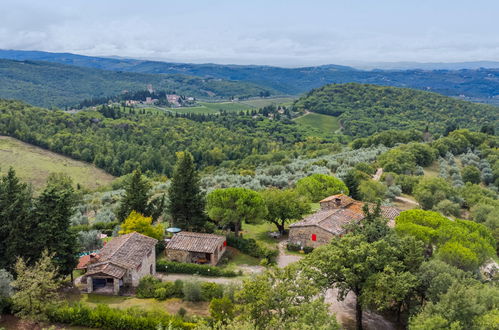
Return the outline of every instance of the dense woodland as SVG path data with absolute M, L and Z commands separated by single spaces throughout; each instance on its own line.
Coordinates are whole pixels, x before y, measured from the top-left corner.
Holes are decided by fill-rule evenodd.
M 21 100 L 37 106 L 60 108 L 75 106 L 84 99 L 88 99 L 114 96 L 126 90 L 132 91 L 143 90 L 148 84 L 152 84 L 155 89 L 172 91 L 173 90 L 182 95 L 218 99 L 235 97 L 244 98 L 258 96 L 262 93 L 269 94 L 276 94 L 273 89 L 261 87 L 256 84 L 209 78 L 203 78 L 177 74 L 160 75 L 120 72 L 70 66 L 45 62 L 0 60 L 0 97 L 4 98 Z
M 306 96 L 296 101 L 294 107 L 299 111 L 308 111 L 326 114 L 338 117 L 345 134 L 357 137 L 363 136 L 365 137 L 384 130 L 395 129 L 415 129 L 422 130 L 426 128 L 432 133 L 444 133 L 449 126 L 452 130 L 459 127 L 477 130 L 486 125 L 492 125 L 495 129 L 499 129 L 499 108 L 497 107 L 461 101 L 433 93 L 425 92 L 404 88 L 398 88 L 356 84 L 332 84 L 310 91 Z

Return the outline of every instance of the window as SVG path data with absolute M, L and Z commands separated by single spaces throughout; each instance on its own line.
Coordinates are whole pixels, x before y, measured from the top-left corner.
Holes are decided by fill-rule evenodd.
M 311 240 L 314 241 L 318 240 L 317 239 L 317 238 L 316 234 L 312 234 L 311 236 Z
M 221 245 L 219 249 L 221 252 L 223 248 L 223 245 Z

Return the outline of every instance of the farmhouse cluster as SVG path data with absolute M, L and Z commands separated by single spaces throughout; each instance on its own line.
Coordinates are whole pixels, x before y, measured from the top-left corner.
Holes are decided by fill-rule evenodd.
M 86 292 L 94 292 L 119 294 L 124 287 L 136 287 L 143 276 L 156 274 L 156 257 L 155 248 L 157 240 L 135 232 L 113 238 L 99 252 L 88 255 L 81 258 L 77 268 L 85 271 L 82 281 L 86 286 Z M 363 210 L 364 203 L 343 194 L 338 194 L 326 198 L 320 201 L 320 210 L 298 222 L 290 225 L 288 242 L 295 245 L 314 248 L 327 243 L 335 236 L 340 236 L 348 232 L 348 225 L 361 221 L 365 216 Z M 186 263 L 208 264 L 213 266 L 217 265 L 226 251 L 227 243 L 225 236 L 212 234 L 180 231 L 166 241 L 165 258 L 170 261 Z M 382 216 L 392 221 L 399 215 L 400 211 L 393 207 L 387 207 L 381 206 Z

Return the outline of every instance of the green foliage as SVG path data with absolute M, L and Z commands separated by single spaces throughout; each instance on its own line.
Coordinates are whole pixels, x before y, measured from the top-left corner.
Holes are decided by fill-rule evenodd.
M 419 129 L 428 125 L 430 132 L 443 133 L 451 117 L 452 123 L 458 126 L 479 130 L 482 124 L 494 122 L 498 112 L 495 107 L 456 100 L 451 98 L 432 93 L 403 88 L 389 87 L 349 83 L 327 85 L 312 91 L 295 102 L 294 108 L 299 111 L 306 110 L 329 115 L 338 116 L 345 134 L 357 137 L 365 137 L 384 130 L 403 129 Z
M 217 189 L 208 194 L 207 199 L 207 213 L 210 218 L 223 227 L 233 227 L 235 235 L 238 236 L 242 223 L 257 223 L 266 216 L 268 212 L 263 199 L 257 192 L 243 188 L 227 188 L 225 189 Z
M 188 301 L 195 302 L 204 300 L 203 299 L 201 289 L 201 285 L 199 281 L 195 280 L 190 280 L 188 281 L 184 281 L 183 286 L 183 291 L 184 299 Z
M 173 220 L 175 226 L 193 231 L 202 229 L 206 218 L 204 214 L 204 208 L 205 204 L 204 195 L 201 191 L 199 185 L 199 178 L 194 166 L 192 155 L 187 152 L 179 154 L 169 189 L 168 210 Z
M 271 249 L 258 243 L 257 241 L 251 238 L 236 237 L 236 236 L 230 233 L 227 237 L 227 245 L 235 248 L 239 250 L 244 253 L 256 258 L 269 260 L 271 263 L 275 262 L 278 252 L 276 249 Z
M 218 298 L 222 298 L 223 294 L 223 286 L 219 284 L 211 282 L 205 282 L 201 283 L 201 299 L 204 301 L 210 301 L 213 299 Z
M 120 222 L 124 220 L 134 211 L 147 216 L 149 212 L 148 208 L 150 193 L 151 185 L 146 178 L 142 176 L 141 170 L 135 170 L 132 175 L 125 184 L 125 194 L 121 200 L 119 209 L 117 212 L 117 216 Z
M 240 306 L 241 318 L 250 322 L 258 329 L 295 329 L 304 328 L 293 326 L 297 323 L 304 324 L 305 317 L 309 322 L 304 329 L 322 329 L 326 328 L 337 329 L 337 324 L 334 317 L 322 312 L 327 309 L 322 300 L 317 297 L 319 290 L 310 279 L 306 276 L 296 267 L 289 266 L 283 269 L 275 268 L 251 279 L 244 280 L 242 289 L 236 296 L 236 300 Z M 308 313 L 313 311 L 313 316 Z
M 136 292 L 137 297 L 142 298 L 151 298 L 155 296 L 155 291 L 158 287 L 161 282 L 161 280 L 151 275 L 146 275 L 140 279 L 139 284 L 137 287 Z
M 234 272 L 229 270 L 223 270 L 219 268 L 213 266 L 196 264 L 172 262 L 164 260 L 158 260 L 156 263 L 156 267 L 157 271 L 161 272 L 174 273 L 197 274 L 205 276 L 221 277 L 234 277 L 238 275 Z
M 460 205 L 449 200 L 446 199 L 441 201 L 433 207 L 433 211 L 434 210 L 448 216 L 460 217 L 461 211 Z
M 152 223 L 152 217 L 145 217 L 133 210 L 130 214 L 121 225 L 119 234 L 126 234 L 136 232 L 154 238 L 159 241 L 163 239 L 164 233 L 164 226 L 160 223 L 153 226 Z
M 59 288 L 59 284 L 56 279 L 58 275 L 58 271 L 52 262 L 54 255 L 49 254 L 45 249 L 39 260 L 30 268 L 22 258 L 18 259 L 15 266 L 16 279 L 11 283 L 15 290 L 12 299 L 13 307 L 17 315 L 34 320 L 45 320 L 46 316 L 47 310 L 52 304 L 56 303 L 57 293 L 56 293 Z
M 360 183 L 359 189 L 359 196 L 361 200 L 368 202 L 375 202 L 380 200 L 384 200 L 385 196 L 387 192 L 387 187 L 380 182 L 372 180 L 368 180 Z
M 404 143 L 408 143 L 413 141 L 418 142 L 423 142 L 423 133 L 419 131 L 415 130 L 388 130 L 381 132 L 377 133 L 365 138 L 361 138 L 355 139 L 352 143 L 352 148 L 357 149 L 362 148 L 366 148 L 379 145 L 383 145 L 387 147 L 393 147 L 397 144 Z
M 436 212 L 419 210 L 409 210 L 401 213 L 396 219 L 396 229 L 398 233 L 414 236 L 414 237 L 428 245 L 435 245 L 436 249 L 436 257 L 450 264 L 463 269 L 473 271 L 485 261 L 494 255 L 496 243 L 489 229 L 480 224 L 465 220 L 450 220 Z
M 474 166 L 470 165 L 468 165 L 462 169 L 462 173 L 461 173 L 463 181 L 466 182 L 464 183 L 469 182 L 473 184 L 479 184 L 481 181 L 481 173 L 479 169 Z
M 332 176 L 327 175 L 323 174 L 315 174 L 299 180 L 296 184 L 296 189 L 299 194 L 306 196 L 309 200 L 313 202 L 317 202 L 322 199 L 331 195 L 342 193 L 348 195 L 349 193 L 347 186 L 339 179 Z
M 12 288 L 13 276 L 8 272 L 4 269 L 0 269 L 0 299 L 10 297 L 13 292 Z
M 260 192 L 268 211 L 267 215 L 265 216 L 265 220 L 276 225 L 279 232 L 284 233 L 286 223 L 293 220 L 301 219 L 303 215 L 310 212 L 310 204 L 305 200 L 294 190 L 289 189 L 285 190 L 280 190 L 275 188 L 271 188 Z
M 446 293 L 441 296 L 439 301 L 435 303 L 431 302 L 427 304 L 419 314 L 410 320 L 409 329 L 429 329 L 493 329 L 497 327 L 497 323 L 491 328 L 483 328 L 482 325 L 488 324 L 497 317 L 497 311 L 499 308 L 499 288 L 492 285 L 481 284 L 468 285 L 456 282 L 450 286 Z
M 445 179 L 441 178 L 424 178 L 414 187 L 414 195 L 419 204 L 426 210 L 431 209 L 437 204 L 442 201 L 446 199 L 451 200 L 456 199 L 457 195 L 456 191 Z
M 225 325 L 228 321 L 233 319 L 235 315 L 235 310 L 234 312 L 235 307 L 233 302 L 227 297 L 223 297 L 219 298 L 213 298 L 210 303 L 210 315 L 216 322 L 220 322 Z
M 112 308 L 106 305 L 99 305 L 94 308 L 81 304 L 66 305 L 50 308 L 47 313 L 49 320 L 56 323 L 62 323 L 71 325 L 105 329 L 128 330 L 156 330 L 159 328 L 192 329 L 196 326 L 191 323 L 186 323 L 180 318 L 166 313 L 162 311 L 144 311 L 136 308 L 124 309 Z
M 100 232 L 96 230 L 92 230 L 88 231 L 82 231 L 78 232 L 78 241 L 79 251 L 93 251 L 102 248 L 103 244 L 103 243 L 99 236 Z

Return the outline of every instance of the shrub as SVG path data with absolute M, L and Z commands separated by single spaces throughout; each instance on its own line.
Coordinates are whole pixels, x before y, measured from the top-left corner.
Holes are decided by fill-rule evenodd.
M 162 281 L 150 275 L 148 275 L 143 277 L 140 281 L 136 291 L 137 297 L 142 298 L 154 298 L 156 289 L 158 288 Z
M 313 247 L 305 246 L 303 249 L 304 253 L 307 254 L 311 253 L 314 249 Z
M 158 299 L 159 300 L 165 300 L 169 298 L 169 293 L 167 288 L 165 287 L 159 287 L 154 290 L 154 298 Z
M 195 324 L 185 322 L 180 318 L 161 311 L 144 311 L 136 308 L 124 309 L 111 308 L 106 305 L 99 305 L 93 308 L 83 304 L 77 304 L 73 305 L 52 306 L 48 311 L 47 315 L 50 321 L 57 323 L 62 323 L 77 326 L 82 326 L 94 328 L 124 330 L 155 330 L 159 328 L 186 329 L 193 329 Z
M 185 308 L 181 307 L 177 312 L 177 315 L 182 318 L 184 318 L 187 313 L 187 310 Z
M 221 298 L 223 295 L 223 286 L 219 284 L 210 282 L 203 282 L 201 285 L 201 297 L 203 301 L 210 301 L 214 298 Z
M 199 282 L 200 281 L 194 280 L 190 281 L 185 281 L 183 287 L 183 289 L 184 299 L 188 301 L 193 301 L 193 302 L 202 300 L 201 290 L 201 286 Z
M 193 274 L 197 274 L 206 276 L 223 277 L 234 277 L 238 275 L 233 271 L 227 270 L 223 270 L 214 266 L 185 263 L 174 262 L 165 260 L 158 260 L 156 263 L 156 270 L 160 272 L 178 273 Z
M 301 246 L 297 244 L 292 243 L 288 243 L 287 246 L 287 250 L 292 251 L 299 251 L 301 250 Z
M 241 237 L 237 237 L 231 233 L 227 237 L 227 244 L 232 247 L 236 248 L 242 252 L 259 259 L 266 258 L 271 262 L 274 263 L 276 258 L 278 254 L 278 251 L 274 249 L 270 249 L 264 246 L 259 245 L 254 239 L 246 239 Z
M 221 298 L 215 298 L 211 300 L 210 305 L 210 315 L 216 322 L 220 322 L 225 323 L 230 320 L 234 318 L 234 305 L 232 301 L 226 297 Z

